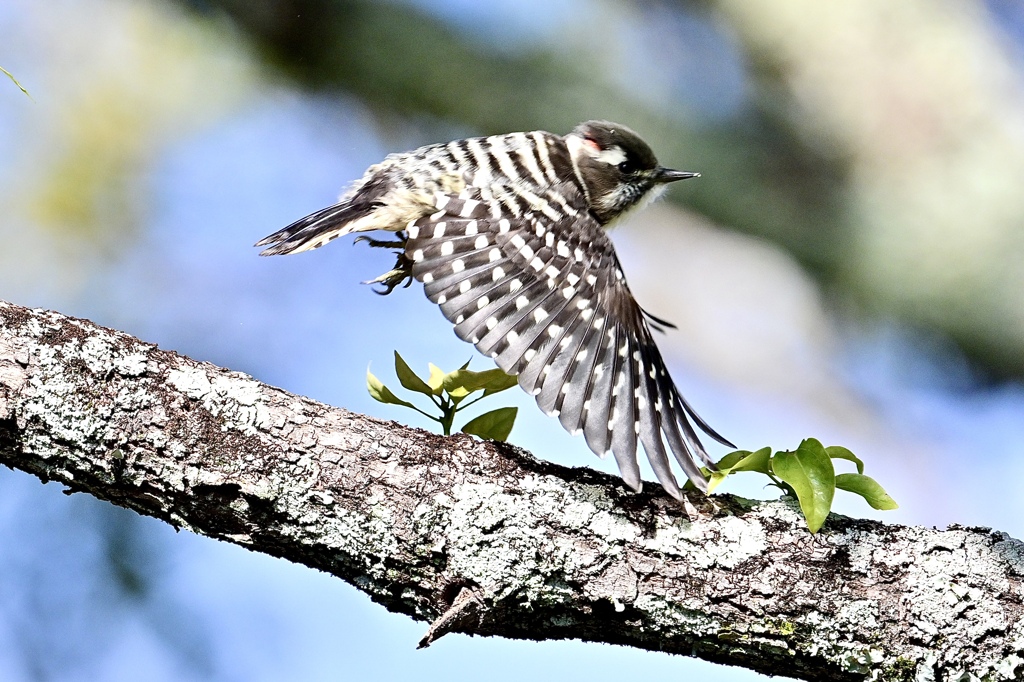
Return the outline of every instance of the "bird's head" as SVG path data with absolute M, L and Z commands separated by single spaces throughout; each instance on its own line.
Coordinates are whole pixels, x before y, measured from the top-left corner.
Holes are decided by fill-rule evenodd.
M 585 189 L 592 213 L 603 224 L 610 223 L 646 198 L 656 197 L 667 183 L 693 177 L 700 177 L 698 173 L 678 171 L 660 166 L 650 147 L 633 131 L 625 126 L 605 121 L 590 121 L 579 124 L 565 139 L 578 178 Z

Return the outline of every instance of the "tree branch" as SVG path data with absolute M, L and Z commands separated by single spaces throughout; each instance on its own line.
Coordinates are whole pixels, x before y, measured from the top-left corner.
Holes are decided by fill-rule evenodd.
M 461 435 L 447 438 L 333 408 L 259 383 L 248 376 L 195 361 L 86 321 L 0 302 L 0 462 L 199 533 L 324 570 L 348 581 L 390 610 L 434 623 L 423 644 L 450 631 L 528 639 L 580 638 L 680 654 L 808 680 L 1014 680 L 1024 674 L 1024 545 L 1002 533 L 961 526 L 942 531 L 833 517 L 818 536 L 809 536 L 793 503 L 693 496 L 689 514 L 653 485 L 643 494 L 631 494 L 612 476 L 537 461 L 522 450 Z

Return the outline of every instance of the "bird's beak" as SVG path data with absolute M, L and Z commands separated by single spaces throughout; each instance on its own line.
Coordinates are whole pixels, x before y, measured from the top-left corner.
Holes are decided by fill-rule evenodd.
M 700 177 L 700 174 L 695 172 L 679 171 L 661 167 L 657 171 L 655 177 L 655 182 L 659 184 L 663 184 L 695 177 Z

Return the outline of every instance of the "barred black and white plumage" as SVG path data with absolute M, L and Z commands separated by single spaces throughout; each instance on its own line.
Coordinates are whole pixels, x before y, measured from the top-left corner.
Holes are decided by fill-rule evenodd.
M 539 406 L 572 433 L 582 432 L 590 448 L 599 454 L 613 453 L 625 483 L 640 490 L 637 444 L 641 443 L 660 482 L 677 499 L 682 495 L 670 467 L 669 450 L 698 489 L 707 490 L 700 464 L 713 468 L 692 424 L 726 445 L 732 445 L 709 427 L 683 399 L 668 373 L 650 329 L 669 324 L 646 313 L 633 298 L 605 228 L 632 207 L 655 195 L 669 182 L 697 175 L 662 168 L 646 143 L 624 125 L 591 120 L 564 137 L 540 131 L 459 140 L 390 156 L 368 170 L 338 203 L 306 217 L 257 243 L 266 255 L 294 253 L 318 247 L 346 233 L 381 230 L 399 233 L 397 241 L 370 244 L 400 246 L 397 268 L 375 280 L 390 290 L 410 277 L 423 282 L 427 296 L 455 326 L 456 335 L 474 345 L 536 397 Z

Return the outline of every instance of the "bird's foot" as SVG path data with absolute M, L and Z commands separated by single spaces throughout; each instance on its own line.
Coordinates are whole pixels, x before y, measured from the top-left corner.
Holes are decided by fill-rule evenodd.
M 413 282 L 412 268 L 412 264 L 403 252 L 398 252 L 395 268 L 371 280 L 363 282 L 365 284 L 380 284 L 384 288 L 381 290 L 374 289 L 375 293 L 382 295 L 388 295 L 396 288 L 401 285 L 407 288 Z
M 365 242 L 372 248 L 398 248 L 396 263 L 393 269 L 371 280 L 363 282 L 363 284 L 379 284 L 383 286 L 382 290 L 373 289 L 376 294 L 387 295 L 400 285 L 406 287 L 410 286 L 413 280 L 412 269 L 412 263 L 405 255 L 405 249 L 407 238 L 404 232 L 400 231 L 396 235 L 399 239 L 391 240 L 379 240 L 364 236 L 356 237 L 353 243 Z

